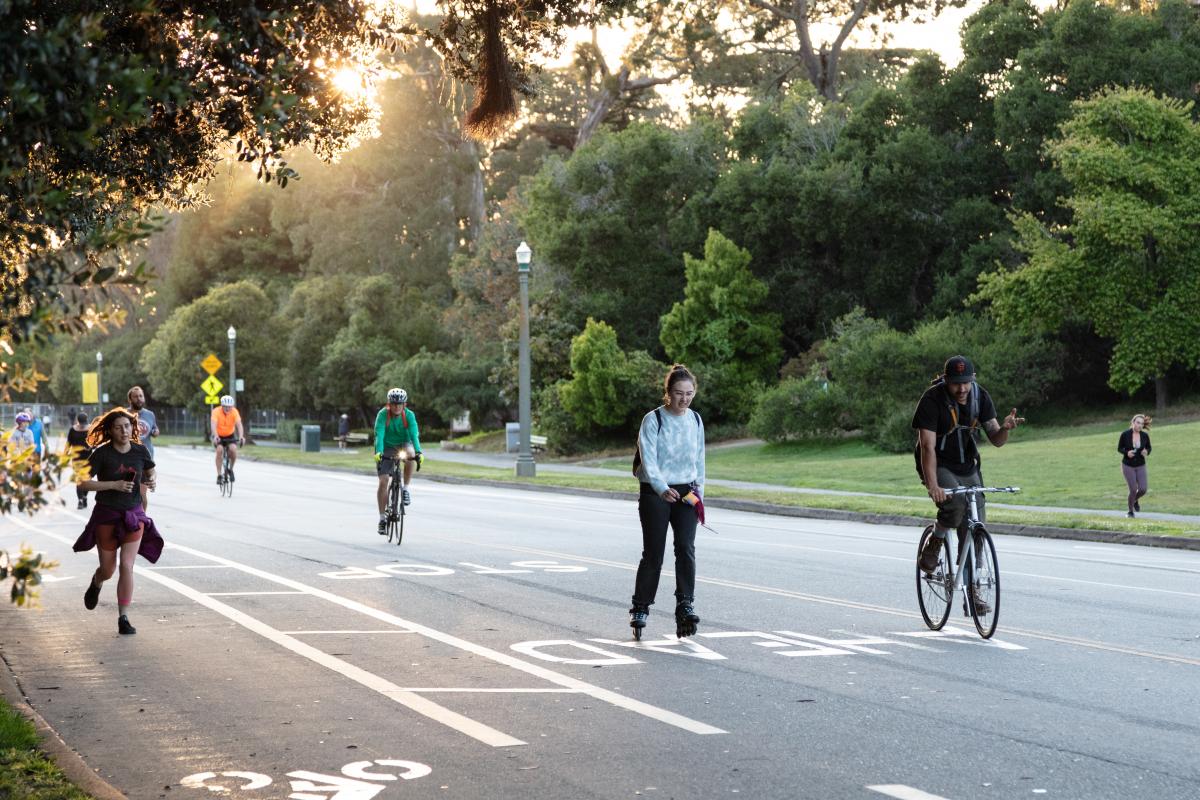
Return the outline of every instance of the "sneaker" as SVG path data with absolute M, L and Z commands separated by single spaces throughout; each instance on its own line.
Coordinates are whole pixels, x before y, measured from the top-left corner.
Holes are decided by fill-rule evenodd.
M 985 616 L 990 613 L 991 609 L 990 605 L 977 594 L 974 595 L 974 603 L 977 613 L 981 616 Z
M 377 531 L 379 535 L 386 535 L 387 531 L 387 519 L 386 515 L 381 515 L 378 524 L 378 529 Z
M 406 486 L 401 488 L 402 501 L 403 505 L 407 506 L 411 504 L 411 497 L 409 489 Z
M 919 567 L 923 572 L 930 573 L 937 569 L 940 555 L 945 539 L 931 536 L 927 541 L 919 556 Z
M 216 479 L 216 484 L 221 487 L 224 483 L 222 475 L 218 475 Z
M 91 610 L 95 609 L 98 603 L 98 599 L 100 594 L 100 587 L 95 585 L 94 583 L 90 583 L 88 588 L 85 592 L 84 597 L 84 605 L 87 610 Z
M 118 630 L 121 635 L 129 635 L 136 634 L 136 629 L 129 621 L 127 615 L 120 615 L 118 619 Z
M 227 472 L 228 483 L 232 483 L 236 480 L 232 468 L 231 467 Z
M 1140 504 L 1139 500 L 1134 502 L 1133 510 L 1136 512 L 1140 512 Z
M 1130 518 L 1135 518 L 1135 512 L 1131 510 L 1127 512 L 1127 517 Z
M 81 510 L 86 509 L 87 505 L 87 498 L 78 498 L 77 509 Z

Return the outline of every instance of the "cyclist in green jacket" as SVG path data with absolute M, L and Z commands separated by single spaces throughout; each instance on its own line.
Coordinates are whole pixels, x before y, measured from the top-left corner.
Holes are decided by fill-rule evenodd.
M 387 405 L 378 411 L 374 428 L 374 446 L 378 477 L 377 502 L 380 515 L 378 532 L 382 535 L 386 533 L 386 510 L 389 478 L 392 472 L 393 462 L 400 457 L 403 463 L 402 503 L 407 506 L 411 501 L 410 484 L 414 469 L 423 459 L 416 416 L 407 406 L 408 394 L 402 388 L 391 388 L 387 394 Z M 405 452 L 405 457 L 399 456 L 402 448 Z

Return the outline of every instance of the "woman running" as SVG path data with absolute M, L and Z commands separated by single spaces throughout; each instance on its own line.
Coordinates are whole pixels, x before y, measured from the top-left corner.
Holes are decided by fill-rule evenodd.
M 84 595 L 84 607 L 91 611 L 97 605 L 102 584 L 112 576 L 117 567 L 119 550 L 119 574 L 117 586 L 118 630 L 120 634 L 135 634 L 136 630 L 128 620 L 128 609 L 132 601 L 134 561 L 138 553 L 154 564 L 162 553 L 164 542 L 152 520 L 146 516 L 141 500 L 140 486 L 155 489 L 155 465 L 146 447 L 140 443 L 135 414 L 118 407 L 95 419 L 88 431 L 86 442 L 93 449 L 88 458 L 89 478 L 78 485 L 84 490 L 97 492 L 96 500 L 90 520 L 73 547 L 74 552 L 83 552 L 97 546 L 99 564 Z

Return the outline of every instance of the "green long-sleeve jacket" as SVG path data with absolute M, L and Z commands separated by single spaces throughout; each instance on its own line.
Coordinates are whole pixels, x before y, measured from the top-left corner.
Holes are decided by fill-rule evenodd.
M 376 453 L 381 453 L 390 448 L 396 448 L 411 442 L 416 453 L 421 453 L 422 449 L 419 439 L 419 432 L 416 417 L 411 409 L 405 408 L 403 415 L 388 419 L 388 410 L 384 406 L 377 414 L 374 427 L 374 449 Z

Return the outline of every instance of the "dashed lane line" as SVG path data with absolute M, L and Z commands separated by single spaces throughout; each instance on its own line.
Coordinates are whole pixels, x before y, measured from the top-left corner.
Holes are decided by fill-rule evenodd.
M 696 582 L 840 607 L 920 620 L 919 614 L 901 609 L 777 588 L 697 575 Z M 1102 651 L 1134 656 L 1166 662 L 1200 666 L 1200 659 L 1154 652 L 1100 641 L 1004 626 L 1004 635 L 1021 636 Z M 502 544 L 455 540 L 457 543 L 555 558 L 636 572 L 636 564 L 579 556 L 575 554 Z M 674 576 L 673 572 L 664 568 L 662 572 L 663 576 Z
M 871 791 L 900 800 L 947 800 L 947 798 L 929 793 L 909 786 L 892 784 L 893 785 L 873 785 L 864 787 Z
M 391 614 L 339 595 L 254 567 L 178 544 L 172 544 L 172 550 L 183 552 L 310 595 L 401 629 L 405 629 L 450 646 L 482 657 L 595 699 L 698 735 L 726 734 L 722 729 L 614 692 L 436 629 Z M 450 711 L 362 669 L 329 655 L 211 597 L 173 579 L 138 566 L 137 572 L 223 615 L 272 641 L 363 684 L 420 713 L 494 746 L 505 746 L 525 743 Z M 73 540 L 18 519 L 12 519 L 17 524 L 71 546 Z

